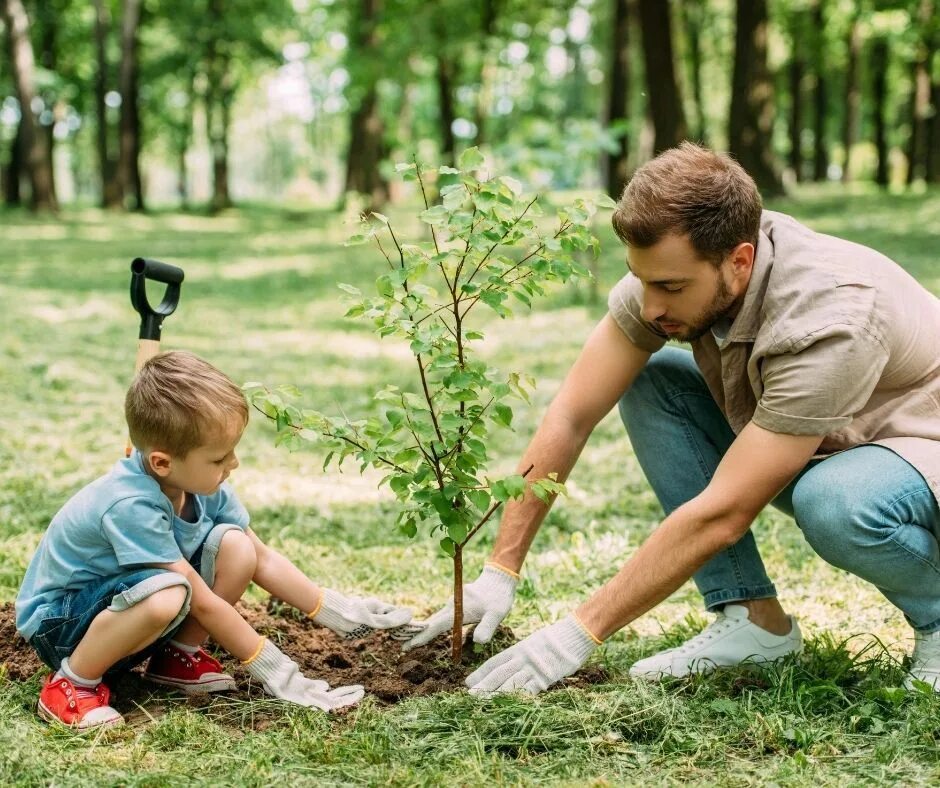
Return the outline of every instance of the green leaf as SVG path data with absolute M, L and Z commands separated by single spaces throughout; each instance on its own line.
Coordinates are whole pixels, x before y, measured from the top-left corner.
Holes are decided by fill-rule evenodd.
M 617 203 L 607 194 L 601 194 L 594 198 L 595 205 L 599 207 L 612 209 L 616 208 Z
M 466 538 L 468 531 L 465 522 L 459 521 L 448 525 L 448 537 L 454 542 L 458 544 L 462 543 Z
M 362 293 L 359 289 L 349 284 L 343 283 L 339 283 L 338 286 L 339 289 L 349 294 L 357 297 L 361 297 Z
M 380 213 L 375 211 L 371 211 L 369 215 L 374 218 L 386 225 L 388 225 L 389 221 L 388 217 Z
M 399 173 L 407 171 L 416 169 L 416 164 L 413 162 L 408 163 L 406 162 L 400 162 L 395 165 L 395 171 Z
M 461 170 L 448 166 L 444 165 L 438 168 L 439 174 L 460 174 Z
M 388 275 L 381 275 L 376 281 L 376 288 L 379 294 L 387 298 L 393 297 L 394 293 L 394 288 Z
M 493 408 L 493 419 L 499 423 L 507 427 L 511 427 L 513 412 L 509 406 L 498 403 L 494 403 Z
M 442 225 L 447 223 L 449 216 L 447 208 L 443 205 L 435 205 L 419 214 L 419 219 L 427 224 L 434 225 Z
M 440 546 L 444 553 L 451 557 L 455 555 L 456 549 L 455 551 L 456 545 L 454 541 L 448 537 L 446 537 L 440 540 Z
M 480 167 L 484 164 L 484 158 L 478 147 L 474 146 L 463 151 L 460 156 L 458 161 L 458 165 L 461 170 L 466 171 L 474 170 Z
M 491 497 L 489 493 L 485 490 L 472 490 L 467 492 L 467 496 L 481 514 L 486 512 L 490 505 Z

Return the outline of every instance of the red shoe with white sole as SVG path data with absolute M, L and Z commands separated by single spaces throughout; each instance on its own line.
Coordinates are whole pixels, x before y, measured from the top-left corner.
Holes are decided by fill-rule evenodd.
M 202 694 L 230 690 L 236 687 L 234 678 L 224 672 L 222 664 L 201 648 L 192 655 L 168 643 L 163 643 L 150 659 L 145 676 L 149 681 L 172 687 L 188 694 Z
M 38 714 L 48 721 L 65 725 L 73 728 L 84 729 L 105 725 L 114 726 L 123 724 L 124 720 L 120 713 L 109 705 L 110 690 L 104 683 L 100 683 L 93 689 L 74 685 L 69 679 L 52 674 L 47 679 L 41 690 L 38 705 Z

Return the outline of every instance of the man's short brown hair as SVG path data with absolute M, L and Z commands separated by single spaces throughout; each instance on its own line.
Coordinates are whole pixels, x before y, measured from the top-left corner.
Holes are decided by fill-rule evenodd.
M 762 207 L 761 197 L 753 180 L 737 162 L 727 155 L 718 153 L 685 141 L 678 147 L 666 151 L 637 170 L 625 188 L 612 217 L 613 227 L 618 236 L 627 246 L 645 249 L 654 245 L 667 235 L 687 235 L 694 249 L 704 258 L 717 265 L 741 242 L 757 244 Z
M 183 458 L 193 449 L 204 444 L 225 429 L 232 418 L 240 419 L 243 425 L 247 423 L 249 412 L 244 394 L 233 381 L 209 363 L 189 352 L 173 351 L 159 354 L 145 363 L 128 390 L 125 401 L 125 414 L 132 443 L 141 451 L 158 449 Z

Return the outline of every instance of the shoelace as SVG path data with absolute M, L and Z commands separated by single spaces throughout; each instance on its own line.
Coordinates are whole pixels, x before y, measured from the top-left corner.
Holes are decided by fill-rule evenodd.
M 732 620 L 727 618 L 724 613 L 719 611 L 717 619 L 700 633 L 689 640 L 677 649 L 680 652 L 687 652 L 696 648 L 700 645 L 713 639 L 718 635 L 726 631 L 733 624 Z
M 97 689 L 85 687 L 79 685 L 75 685 L 75 697 L 80 700 L 85 699 L 96 699 L 98 696 Z

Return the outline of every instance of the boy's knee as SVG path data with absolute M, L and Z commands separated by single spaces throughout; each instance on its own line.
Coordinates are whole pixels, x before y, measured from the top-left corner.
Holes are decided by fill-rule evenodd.
M 148 613 L 156 627 L 163 628 L 178 617 L 187 604 L 189 596 L 189 589 L 187 585 L 180 584 L 167 587 L 155 592 L 140 603 Z
M 217 571 L 223 567 L 228 571 L 235 571 L 244 572 L 248 578 L 253 575 L 257 566 L 257 555 L 254 544 L 246 533 L 240 529 L 232 529 L 225 533 L 220 542 L 217 563 Z

